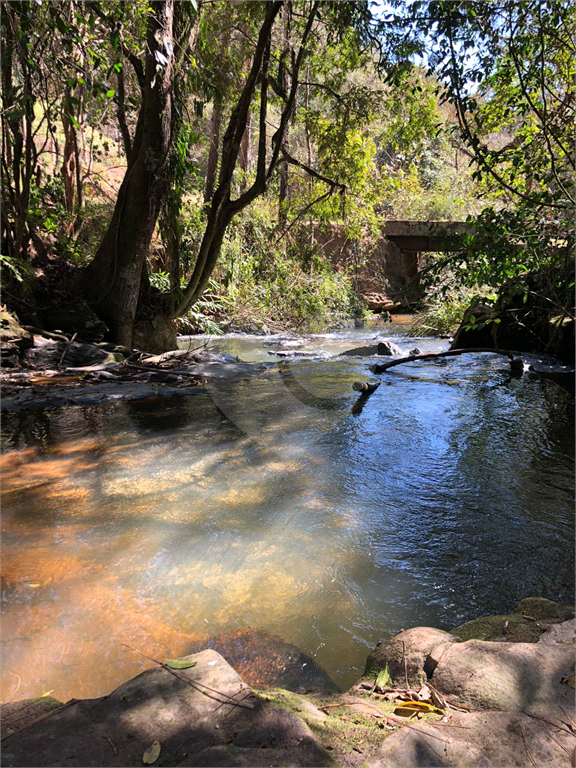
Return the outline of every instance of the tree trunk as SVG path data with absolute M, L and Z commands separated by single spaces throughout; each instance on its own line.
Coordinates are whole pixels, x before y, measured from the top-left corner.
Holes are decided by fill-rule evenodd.
M 218 160 L 219 154 L 220 135 L 222 115 L 222 106 L 221 102 L 215 100 L 210 121 L 210 140 L 208 161 L 205 184 L 204 203 L 208 203 L 213 197 L 216 184 Z
M 246 127 L 242 138 L 240 150 L 240 156 L 239 160 L 240 164 L 240 168 L 242 172 L 241 185 L 242 191 L 247 185 L 247 176 L 249 172 L 251 163 L 251 133 L 252 117 L 250 113 L 248 116 Z
M 290 57 L 290 28 L 291 6 L 285 3 L 282 10 L 283 22 L 282 30 L 283 48 L 281 56 L 281 63 L 279 71 L 279 85 L 285 97 L 288 95 L 289 88 L 288 64 Z M 279 165 L 279 224 L 282 229 L 285 225 L 287 220 L 287 207 L 289 203 L 289 174 L 288 163 L 283 160 Z M 281 142 L 287 149 L 289 144 L 289 123 L 286 122 Z
M 173 138 L 173 83 L 175 66 L 174 57 L 174 28 L 175 0 L 152 0 L 147 25 L 145 70 L 142 103 L 126 172 L 118 196 L 111 222 L 93 261 L 84 271 L 82 285 L 92 306 L 109 327 L 111 339 L 119 344 L 132 347 L 133 325 L 140 293 L 143 268 L 163 197 L 168 189 L 167 170 L 168 157 Z

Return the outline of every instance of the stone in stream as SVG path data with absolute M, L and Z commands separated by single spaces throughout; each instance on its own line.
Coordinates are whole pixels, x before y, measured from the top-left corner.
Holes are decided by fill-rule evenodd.
M 222 655 L 238 672 L 248 684 L 259 687 L 279 687 L 296 692 L 303 692 L 312 689 L 335 693 L 340 690 L 321 667 L 310 657 L 305 654 L 296 646 L 283 640 L 277 636 L 257 628 L 243 628 L 214 636 L 190 650 L 196 650 L 200 647 L 212 648 Z
M 373 356 L 388 356 L 401 355 L 403 354 L 401 350 L 395 343 L 385 340 L 381 340 L 376 344 L 358 347 L 346 351 L 339 354 L 337 357 L 348 356 L 360 356 L 364 357 Z

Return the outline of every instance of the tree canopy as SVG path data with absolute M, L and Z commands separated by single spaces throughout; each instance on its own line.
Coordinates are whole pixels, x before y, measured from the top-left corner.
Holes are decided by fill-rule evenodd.
M 245 255 L 256 230 L 258 201 L 275 201 L 276 213 L 261 218 L 268 243 L 251 267 L 255 279 L 271 266 L 280 243 L 297 242 L 301 269 L 314 271 L 314 223 L 338 223 L 352 239 L 380 230 L 387 217 L 426 218 L 473 217 L 477 226 L 460 253 L 450 260 L 432 260 L 428 274 L 441 283 L 447 266 L 461 283 L 496 290 L 512 283 L 519 292 L 540 294 L 560 312 L 571 315 L 574 184 L 573 121 L 574 107 L 574 10 L 569 2 L 510 0 L 488 4 L 474 0 L 393 2 L 377 11 L 367 2 L 296 0 L 261 2 L 198 2 L 194 0 L 18 2 L 2 0 L 2 265 L 9 291 L 19 292 L 17 282 L 57 256 L 77 263 L 70 290 L 79 292 L 108 327 L 110 338 L 129 347 L 144 335 L 157 335 L 157 348 L 175 345 L 175 319 L 190 312 L 205 293 L 241 221 Z M 233 255 L 219 277 L 227 286 L 237 270 Z M 164 273 L 158 273 L 150 256 L 161 242 Z M 98 225 L 89 207 L 106 200 Z

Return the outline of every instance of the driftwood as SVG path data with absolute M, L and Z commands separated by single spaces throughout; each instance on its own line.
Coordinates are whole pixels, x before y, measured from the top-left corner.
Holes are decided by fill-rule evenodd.
M 376 390 L 380 386 L 380 382 L 371 384 L 364 382 L 356 382 L 351 385 L 354 391 L 360 392 L 360 396 L 354 405 L 352 411 L 353 416 L 359 415 L 362 411 L 367 400 Z
M 391 368 L 400 364 L 417 360 L 439 358 L 458 355 L 466 353 L 478 353 L 489 352 L 506 356 L 510 359 L 512 372 L 517 374 L 522 372 L 523 364 L 521 358 L 517 357 L 514 352 L 507 350 L 499 350 L 488 348 L 465 348 L 436 353 L 423 353 L 415 355 L 411 355 L 371 366 L 370 370 L 376 374 L 382 373 Z

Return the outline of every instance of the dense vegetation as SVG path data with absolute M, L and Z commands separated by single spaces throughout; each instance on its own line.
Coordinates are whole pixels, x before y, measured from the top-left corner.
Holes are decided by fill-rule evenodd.
M 450 303 L 477 294 L 510 312 L 520 304 L 556 320 L 558 327 L 573 317 L 573 145 L 574 82 L 573 9 L 571 3 L 513 0 L 498 2 L 394 2 L 377 12 L 368 2 L 198 2 L 194 0 L 23 2 L 2 1 L 2 265 L 5 303 L 28 322 L 50 324 L 45 307 L 78 306 L 81 297 L 108 329 L 108 338 L 131 347 L 145 339 L 155 350 L 175 345 L 175 327 L 212 327 L 210 317 L 234 317 L 239 325 L 296 326 L 326 322 L 362 308 L 352 279 L 367 241 L 377 238 L 385 219 L 470 219 L 477 225 L 457 255 L 430 257 L 425 271 L 429 304 L 453 319 Z M 348 270 L 336 270 L 318 248 L 322 231 L 337 225 L 354 246 Z M 486 320 L 499 323 L 497 311 Z

